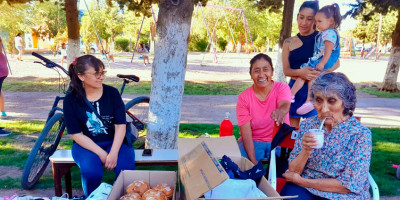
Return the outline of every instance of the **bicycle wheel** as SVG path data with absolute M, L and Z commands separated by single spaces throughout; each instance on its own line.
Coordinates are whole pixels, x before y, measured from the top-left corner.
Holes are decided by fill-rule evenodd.
M 24 171 L 22 177 L 21 184 L 24 189 L 31 189 L 38 180 L 42 175 L 46 168 L 49 162 L 49 158 L 56 150 L 62 136 L 62 134 L 65 128 L 64 118 L 62 113 L 56 113 L 45 125 L 31 152 L 30 153 L 27 160 L 25 164 Z
M 137 119 L 135 120 L 139 120 L 138 123 L 134 123 L 135 127 L 138 129 L 139 133 L 139 134 L 147 130 L 148 117 L 149 107 L 149 103 L 150 99 L 149 97 L 141 96 L 142 97 L 138 97 L 130 101 L 126 104 L 125 109 L 127 110 L 135 116 L 133 117 Z

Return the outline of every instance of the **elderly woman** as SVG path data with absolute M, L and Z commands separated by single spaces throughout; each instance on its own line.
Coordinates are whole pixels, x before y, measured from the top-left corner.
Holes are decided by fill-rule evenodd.
M 238 142 L 242 156 L 247 158 L 255 164 L 260 160 L 264 158 L 269 158 L 271 143 L 273 136 L 273 132 L 274 124 L 280 124 L 285 123 L 289 124 L 289 118 L 288 114 L 290 106 L 291 93 L 288 85 L 279 82 L 275 82 L 272 80 L 273 70 L 272 62 L 270 57 L 264 54 L 258 54 L 250 60 L 250 76 L 253 81 L 253 85 L 246 89 L 239 95 L 236 109 L 237 117 L 241 135 Z
M 299 195 L 299 199 L 369 199 L 369 191 L 368 176 L 372 147 L 372 138 L 370 130 L 359 122 L 353 115 L 356 103 L 355 87 L 344 74 L 331 72 L 319 76 L 311 87 L 311 96 L 318 115 L 307 119 L 302 122 L 300 126 L 299 135 L 289 159 L 289 168 L 287 172 L 282 175 L 289 181 L 282 190 L 281 195 Z M 313 148 L 318 142 L 308 130 L 319 128 L 324 118 L 324 140 L 323 147 L 319 149 Z

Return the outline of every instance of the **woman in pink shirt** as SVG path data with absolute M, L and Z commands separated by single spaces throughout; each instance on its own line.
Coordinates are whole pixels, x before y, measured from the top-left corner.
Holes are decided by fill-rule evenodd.
M 264 158 L 269 158 L 271 144 L 273 137 L 273 132 L 274 124 L 280 124 L 285 123 L 289 124 L 289 118 L 288 114 L 290 106 L 291 96 L 290 87 L 286 84 L 272 81 L 273 71 L 273 67 L 271 59 L 268 55 L 262 54 L 258 54 L 250 60 L 250 76 L 254 83 L 239 95 L 236 110 L 238 122 L 240 129 L 241 136 L 238 143 L 241 151 L 242 156 L 247 158 L 255 164 L 260 160 Z

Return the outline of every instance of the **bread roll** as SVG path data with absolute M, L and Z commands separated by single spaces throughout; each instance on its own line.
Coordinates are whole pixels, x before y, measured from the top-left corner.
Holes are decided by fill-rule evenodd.
M 167 184 L 157 184 L 157 185 L 152 188 L 152 189 L 160 191 L 164 193 L 168 198 L 172 198 L 174 191 L 173 187 L 172 187 Z
M 152 189 L 151 189 L 147 191 L 142 195 L 142 199 L 140 200 L 168 200 L 168 199 L 165 195 L 165 194 L 160 191 Z
M 119 198 L 119 200 L 141 200 L 141 195 L 137 193 L 127 193 L 127 194 Z
M 145 181 L 141 180 L 135 180 L 137 181 L 133 181 L 126 189 L 126 193 L 131 193 L 135 192 L 140 194 L 142 196 L 146 191 L 150 189 L 150 185 Z

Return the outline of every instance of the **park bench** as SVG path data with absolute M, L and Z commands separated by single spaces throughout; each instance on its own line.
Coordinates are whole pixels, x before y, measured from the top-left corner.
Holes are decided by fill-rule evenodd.
M 71 150 L 57 150 L 50 158 L 52 166 L 55 192 L 55 196 L 62 196 L 62 185 L 61 181 L 62 177 L 64 177 L 66 193 L 68 193 L 71 198 L 72 196 L 71 171 L 71 167 L 77 166 L 72 157 Z M 152 156 L 142 156 L 143 149 L 135 149 L 135 166 L 163 166 L 170 165 L 177 166 L 178 162 L 178 153 L 177 149 L 154 149 Z

